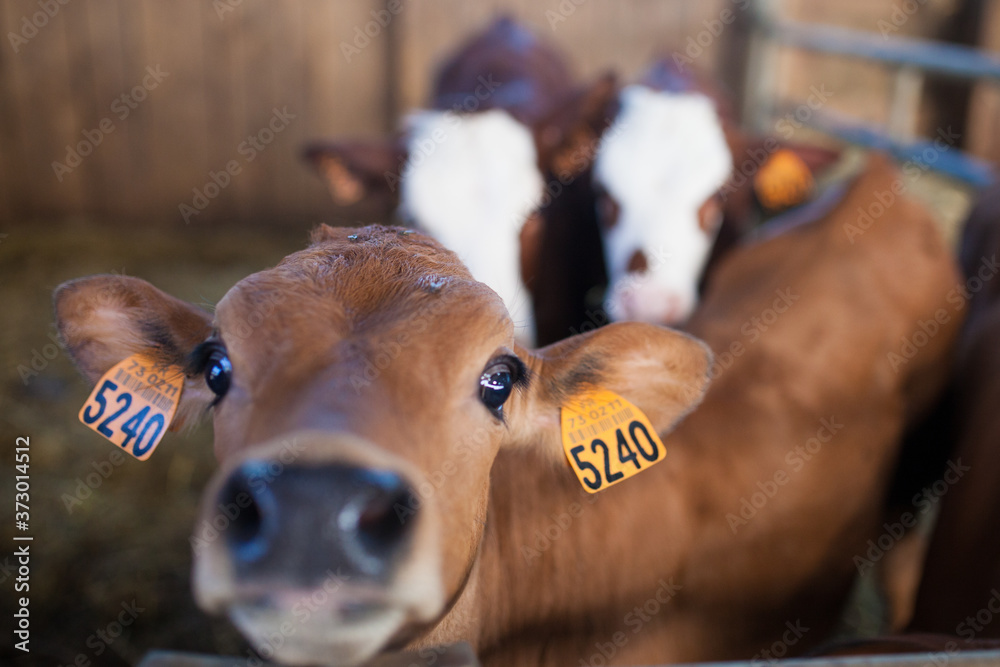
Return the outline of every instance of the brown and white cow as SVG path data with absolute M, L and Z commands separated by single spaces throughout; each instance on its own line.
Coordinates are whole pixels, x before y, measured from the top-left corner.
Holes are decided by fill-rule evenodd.
M 709 78 L 677 65 L 670 57 L 655 61 L 635 84 L 623 88 L 613 106 L 601 112 L 614 118 L 603 137 L 594 160 L 593 173 L 608 279 L 605 307 L 611 319 L 644 321 L 670 325 L 683 324 L 698 302 L 699 285 L 711 260 L 716 262 L 754 228 L 763 176 L 770 175 L 793 197 L 781 205 L 804 202 L 811 194 L 813 175 L 837 159 L 839 152 L 797 144 L 771 136 L 750 136 L 740 129 L 726 94 Z M 771 158 L 791 163 L 782 169 Z
M 433 82 L 428 108 L 407 113 L 399 135 L 391 140 L 322 142 L 308 146 L 305 154 L 326 179 L 336 204 L 381 214 L 381 222 L 395 217 L 428 233 L 456 252 L 477 278 L 499 292 L 527 341 L 533 339 L 532 308 L 522 264 L 528 265 L 535 257 L 548 163 L 567 163 L 587 125 L 577 117 L 590 108 L 586 99 L 613 85 L 610 81 L 596 85 L 597 92 L 576 89 L 564 57 L 526 28 L 505 16 L 472 37 L 442 62 Z
M 309 248 L 239 282 L 210 314 L 130 277 L 98 276 L 66 283 L 54 295 L 59 330 L 82 373 L 92 381 L 124 357 L 139 351 L 188 368 L 181 413 L 182 422 L 211 407 L 220 469 L 206 493 L 199 527 L 241 508 L 221 537 L 195 529 L 195 594 L 204 609 L 227 613 L 252 642 L 292 664 L 354 664 L 389 648 L 470 641 L 487 665 L 637 664 L 750 657 L 776 643 L 792 653 L 818 642 L 833 625 L 855 575 L 853 558 L 874 534 L 905 416 L 927 402 L 936 388 L 955 327 L 944 326 L 919 357 L 894 370 L 888 357 L 921 320 L 932 316 L 957 274 L 928 213 L 903 197 L 859 239 L 849 239 L 844 227 L 899 175 L 876 159 L 830 216 L 777 238 L 734 252 L 720 268 L 689 327 L 718 353 L 714 365 L 704 345 L 686 335 L 643 323 L 619 323 L 533 352 L 515 345 L 511 319 L 498 295 L 473 279 L 455 256 L 427 237 L 392 228 L 318 229 Z M 560 440 L 560 406 L 585 386 L 607 387 L 638 406 L 664 436 L 700 401 L 710 375 L 715 379 L 704 400 L 666 440 L 666 460 L 596 495 L 587 495 L 571 470 Z

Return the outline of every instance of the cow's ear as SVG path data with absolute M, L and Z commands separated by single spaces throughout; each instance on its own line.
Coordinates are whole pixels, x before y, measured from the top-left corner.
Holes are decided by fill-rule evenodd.
M 574 336 L 528 355 L 529 379 L 527 387 L 518 394 L 510 414 L 511 428 L 517 443 L 560 442 L 560 407 L 589 387 L 609 390 L 621 396 L 644 412 L 661 437 L 672 431 L 681 420 L 700 403 L 708 386 L 712 354 L 708 346 L 693 337 L 667 328 L 641 323 L 616 323 L 585 334 Z
M 361 207 L 366 210 L 394 210 L 399 200 L 398 183 L 407 152 L 401 141 L 394 139 L 387 140 L 319 142 L 307 145 L 304 151 L 304 159 L 314 166 L 328 186 L 334 202 L 341 207 Z
M 212 316 L 203 310 L 166 294 L 141 279 L 127 276 L 99 275 L 66 282 L 58 287 L 54 294 L 55 319 L 60 335 L 70 356 L 86 379 L 93 385 L 114 365 L 134 354 L 141 353 L 161 363 L 186 368 L 192 351 L 212 334 Z M 181 402 L 175 417 L 175 426 L 179 427 L 214 399 L 201 376 L 188 376 L 185 381 Z
M 536 143 L 539 149 L 539 160 L 541 168 L 561 178 L 572 178 L 588 168 L 592 164 L 600 138 L 617 114 L 619 85 L 616 73 L 607 72 L 589 85 L 581 88 L 572 95 L 554 112 L 536 128 Z

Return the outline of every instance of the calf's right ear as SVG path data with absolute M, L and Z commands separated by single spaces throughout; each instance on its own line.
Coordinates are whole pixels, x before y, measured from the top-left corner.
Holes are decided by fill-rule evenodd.
M 560 408 L 569 400 L 590 388 L 607 389 L 625 398 L 643 412 L 660 435 L 665 436 L 700 403 L 709 385 L 709 371 L 714 357 L 707 345 L 689 335 L 663 327 L 635 322 L 613 323 L 591 332 L 574 336 L 527 355 L 530 377 L 527 390 L 519 407 L 519 417 L 510 426 L 518 442 L 560 442 Z
M 185 368 L 192 351 L 212 334 L 212 317 L 208 312 L 166 294 L 141 279 L 127 276 L 98 275 L 67 282 L 59 286 L 54 293 L 55 318 L 60 335 L 70 356 L 84 377 L 93 385 L 113 366 L 133 354 L 141 353 L 161 363 Z M 187 377 L 174 425 L 182 426 L 184 420 L 195 412 L 194 408 L 209 404 L 213 397 L 201 377 Z

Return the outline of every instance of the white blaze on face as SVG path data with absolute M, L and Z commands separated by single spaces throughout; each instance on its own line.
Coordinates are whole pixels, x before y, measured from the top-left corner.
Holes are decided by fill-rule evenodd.
M 699 209 L 727 180 L 732 170 L 732 159 L 713 101 L 700 94 L 658 92 L 643 86 L 631 86 L 621 91 L 621 112 L 600 143 L 594 169 L 594 180 L 616 200 L 620 209 L 617 222 L 602 232 L 610 283 L 605 305 L 612 319 L 649 321 L 663 325 L 686 320 L 697 303 L 697 284 L 715 237 L 699 227 Z M 643 253 L 648 268 L 642 273 L 628 273 L 628 263 L 638 250 Z
M 538 168 L 535 144 L 530 130 L 500 109 L 462 115 L 451 112 L 428 111 L 415 113 L 407 119 L 409 157 L 402 176 L 400 213 L 458 254 L 475 278 L 496 291 L 504 301 L 518 329 L 519 338 L 529 341 L 533 334 L 531 303 L 520 276 L 519 234 L 525 221 L 541 204 L 544 184 Z

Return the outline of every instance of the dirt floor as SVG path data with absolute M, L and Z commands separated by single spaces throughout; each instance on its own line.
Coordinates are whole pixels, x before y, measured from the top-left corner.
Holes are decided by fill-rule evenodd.
M 67 279 L 98 273 L 122 273 L 144 278 L 175 296 L 210 308 L 232 284 L 249 273 L 271 265 L 306 243 L 307 229 L 265 232 L 249 230 L 110 228 L 90 219 L 52 224 L 19 224 L 0 236 L 0 303 L 4 303 L 6 324 L 0 330 L 3 375 L 0 379 L 0 428 L 4 451 L 11 452 L 16 437 L 31 437 L 31 574 L 32 664 L 130 665 L 153 647 L 245 655 L 248 647 L 223 619 L 210 618 L 196 609 L 190 591 L 191 554 L 188 541 L 201 491 L 214 466 L 209 423 L 188 435 L 168 434 L 150 460 L 141 462 L 128 458 L 117 468 L 108 461 L 115 447 L 79 423 L 76 416 L 90 390 L 56 344 L 50 302 L 53 289 Z M 935 209 L 951 239 L 969 203 L 968 193 L 927 175 L 913 189 Z M 845 633 L 876 632 L 881 624 L 878 602 L 868 584 L 859 587 L 856 604 L 845 614 Z M 5 453 L 0 464 L 3 536 L 9 545 L 13 530 L 13 454 Z M 11 558 L 0 564 L 0 606 L 5 623 L 11 623 Z M 135 606 L 137 616 L 113 639 L 123 607 Z M 75 495 L 81 502 L 66 502 Z

